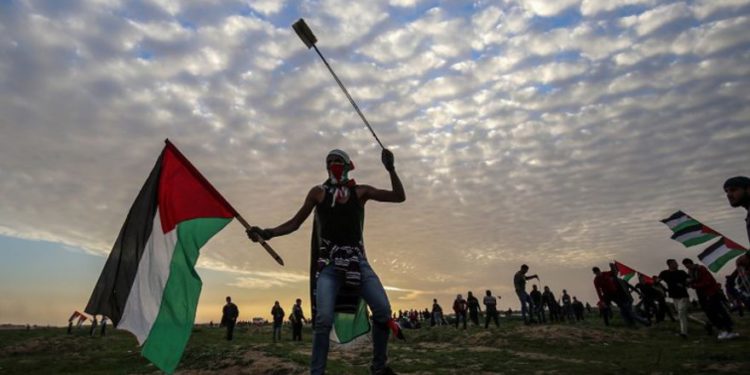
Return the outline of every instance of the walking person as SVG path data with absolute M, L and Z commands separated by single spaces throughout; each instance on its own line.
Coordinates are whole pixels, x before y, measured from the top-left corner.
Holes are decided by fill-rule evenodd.
M 348 154 L 338 149 L 329 152 L 324 161 L 329 178 L 321 185 L 314 186 L 309 190 L 302 206 L 291 219 L 276 227 L 263 229 L 252 226 L 247 235 L 254 241 L 258 241 L 260 237 L 266 240 L 291 233 L 297 230 L 315 209 L 311 266 L 317 276 L 312 278 L 314 334 L 311 361 L 311 374 L 321 374 L 325 372 L 329 349 L 329 337 L 337 309 L 355 311 L 361 297 L 372 312 L 373 359 L 370 367 L 373 374 L 383 374 L 393 372 L 387 365 L 387 347 L 390 330 L 388 325 L 391 319 L 391 307 L 382 283 L 368 261 L 363 240 L 364 208 L 367 201 L 403 203 L 406 197 L 404 189 L 395 169 L 393 153 L 386 149 L 382 149 L 381 160 L 390 178 L 391 190 L 378 189 L 368 185 L 360 185 L 348 176 L 355 167 Z M 356 298 L 344 299 L 351 296 Z
M 688 283 L 688 275 L 685 271 L 678 269 L 678 262 L 674 259 L 668 259 L 666 262 L 668 268 L 660 272 L 655 282 L 659 283 L 664 282 L 667 286 L 667 291 L 668 295 L 672 300 L 677 312 L 680 325 L 680 337 L 687 338 L 688 331 L 688 310 L 690 303 L 687 289 Z
M 292 330 L 293 334 L 292 341 L 302 341 L 302 332 L 303 322 L 307 321 L 304 315 L 301 305 L 302 302 L 300 298 L 297 298 L 292 308 L 292 311 L 290 315 L 290 320 L 292 324 Z
M 467 305 L 469 312 L 469 316 L 474 326 L 479 326 L 479 314 L 482 310 L 478 300 L 476 297 L 475 298 L 470 290 L 467 297 Z
M 722 298 L 721 287 L 705 266 L 695 264 L 690 258 L 685 258 L 682 262 L 683 266 L 688 270 L 688 280 L 689 286 L 695 289 L 701 307 L 712 325 L 718 328 L 720 332 L 717 338 L 721 340 L 733 339 L 739 336 L 739 334 L 732 332 L 733 326 L 732 320 L 723 303 Z
M 230 342 L 233 338 L 233 332 L 235 327 L 236 321 L 239 315 L 239 311 L 236 305 L 232 301 L 230 296 L 226 296 L 226 303 L 222 310 L 222 314 L 221 325 L 226 327 L 227 331 L 226 335 L 226 339 Z
M 636 314 L 633 309 L 633 301 L 629 288 L 633 288 L 623 280 L 618 277 L 618 272 L 615 264 L 610 262 L 610 271 L 603 272 L 597 267 L 593 267 L 592 270 L 595 275 L 594 284 L 596 292 L 600 300 L 605 304 L 613 302 L 617 305 L 621 316 L 627 326 L 634 327 L 636 322 L 640 323 L 646 326 L 651 326 L 650 322 Z
M 547 306 L 549 313 L 550 323 L 561 320 L 560 319 L 558 311 L 558 307 L 555 296 L 548 286 L 544 286 L 544 291 L 542 294 L 542 301 L 543 305 Z
M 281 341 L 281 332 L 283 325 L 284 317 L 286 316 L 284 311 L 277 300 L 275 302 L 272 308 L 271 313 L 273 321 L 273 342 Z
M 536 317 L 537 321 L 541 323 L 545 323 L 546 322 L 544 310 L 542 293 L 538 289 L 536 284 L 532 285 L 532 290 L 529 294 L 531 300 L 533 304 L 532 317 Z
M 497 308 L 497 297 L 493 296 L 490 290 L 486 290 L 486 294 L 483 299 L 483 303 L 485 306 L 485 329 L 489 328 L 489 323 L 491 319 L 494 320 L 496 327 L 499 327 L 499 321 L 498 323 L 499 314 Z
M 515 290 L 521 304 L 521 313 L 525 324 L 529 324 L 534 321 L 531 317 L 531 311 L 533 308 L 533 304 L 527 292 L 525 291 L 526 281 L 534 278 L 539 279 L 537 275 L 525 276 L 529 269 L 529 267 L 524 263 L 514 276 L 514 284 Z M 528 313 L 529 317 L 526 317 Z

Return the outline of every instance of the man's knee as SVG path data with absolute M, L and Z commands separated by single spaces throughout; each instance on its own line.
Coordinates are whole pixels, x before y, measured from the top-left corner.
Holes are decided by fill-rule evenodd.
M 325 333 L 330 332 L 333 322 L 333 318 L 334 320 L 333 314 L 322 313 L 318 312 L 315 317 L 315 332 L 321 332 Z
M 390 305 L 387 303 L 378 307 L 373 306 L 371 307 L 372 313 L 372 318 L 374 322 L 383 323 L 387 323 L 390 318 L 392 314 Z

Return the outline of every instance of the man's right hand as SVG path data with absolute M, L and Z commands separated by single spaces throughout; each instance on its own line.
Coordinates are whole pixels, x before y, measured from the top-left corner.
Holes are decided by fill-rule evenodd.
M 248 238 L 254 242 L 258 242 L 262 239 L 265 241 L 270 240 L 273 236 L 270 230 L 254 226 L 251 226 L 250 229 L 246 230 L 246 234 L 248 235 Z

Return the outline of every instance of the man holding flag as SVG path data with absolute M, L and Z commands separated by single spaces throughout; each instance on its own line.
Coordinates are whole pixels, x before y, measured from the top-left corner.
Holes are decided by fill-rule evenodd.
M 360 297 L 369 305 L 373 315 L 373 361 L 370 369 L 373 374 L 387 374 L 392 372 L 386 365 L 391 308 L 383 286 L 367 260 L 363 243 L 364 204 L 369 200 L 384 202 L 404 202 L 405 194 L 402 184 L 395 170 L 393 153 L 383 148 L 381 159 L 390 176 L 392 190 L 382 190 L 366 185 L 359 185 L 347 175 L 355 165 L 344 151 L 336 149 L 329 152 L 325 160 L 328 178 L 322 185 L 314 186 L 308 193 L 302 206 L 290 220 L 276 227 L 264 229 L 252 226 L 247 235 L 254 241 L 285 235 L 296 231 L 315 209 L 311 272 L 311 288 L 313 292 L 315 305 L 313 309 L 314 333 L 311 363 L 311 374 L 321 374 L 325 372 L 331 331 L 340 306 L 347 303 L 347 310 L 356 312 Z M 353 301 L 342 302 L 342 297 L 355 297 Z

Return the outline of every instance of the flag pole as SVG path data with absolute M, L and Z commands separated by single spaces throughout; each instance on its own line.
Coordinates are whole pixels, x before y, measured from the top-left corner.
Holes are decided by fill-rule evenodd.
M 192 164 L 177 148 L 169 139 L 165 139 L 165 144 L 172 149 L 175 153 L 191 171 L 211 193 L 231 210 L 237 220 L 244 226 L 246 230 L 250 230 L 251 226 L 239 213 L 215 188 Z M 261 245 L 280 265 L 284 266 L 284 261 L 266 241 L 261 238 L 258 241 Z

